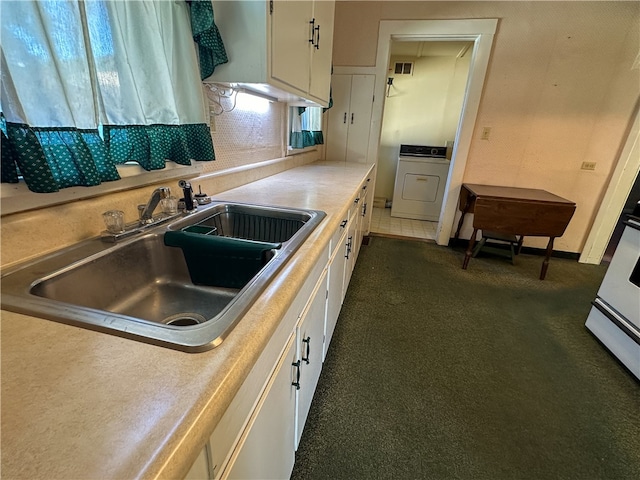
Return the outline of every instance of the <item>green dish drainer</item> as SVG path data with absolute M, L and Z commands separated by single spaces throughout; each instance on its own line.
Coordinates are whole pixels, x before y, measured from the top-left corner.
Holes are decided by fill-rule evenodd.
M 263 268 L 274 255 L 274 250 L 281 248 L 281 243 L 267 242 L 222 236 L 218 234 L 218 229 L 214 227 L 201 225 L 192 225 L 177 231 L 167 231 L 164 236 L 164 243 L 168 246 L 181 248 L 193 283 L 199 285 L 241 289 Z

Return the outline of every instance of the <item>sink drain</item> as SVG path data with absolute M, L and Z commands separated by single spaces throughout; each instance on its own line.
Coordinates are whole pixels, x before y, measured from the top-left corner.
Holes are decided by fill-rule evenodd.
M 179 326 L 188 326 L 195 325 L 206 322 L 206 318 L 198 313 L 193 313 L 189 312 L 187 313 L 180 313 L 172 315 L 164 319 L 163 323 L 168 325 Z

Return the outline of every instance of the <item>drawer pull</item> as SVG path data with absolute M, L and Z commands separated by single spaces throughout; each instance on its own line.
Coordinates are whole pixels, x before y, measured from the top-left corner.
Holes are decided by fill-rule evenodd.
M 303 343 L 306 343 L 306 359 L 303 355 L 302 360 L 303 361 L 307 363 L 305 364 L 309 364 L 310 352 L 310 337 L 308 336 L 307 338 L 302 340 Z
M 293 363 L 292 362 L 292 366 L 296 367 L 297 371 L 296 376 L 296 381 L 294 382 L 292 382 L 292 386 L 295 386 L 297 391 L 298 390 L 300 389 L 300 361 L 298 361 Z

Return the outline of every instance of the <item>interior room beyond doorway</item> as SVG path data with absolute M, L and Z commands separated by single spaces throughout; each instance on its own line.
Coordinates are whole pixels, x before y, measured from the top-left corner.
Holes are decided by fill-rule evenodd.
M 438 222 L 426 221 L 393 217 L 391 217 L 391 208 L 374 207 L 371 220 L 370 231 L 375 234 L 398 236 L 431 240 L 435 240 L 437 230 Z
M 473 42 L 467 41 L 391 41 L 390 56 L 380 142 L 378 150 L 378 170 L 375 190 L 378 207 L 373 210 L 371 232 L 376 233 L 435 240 L 444 190 L 447 179 L 446 169 L 438 168 L 438 175 L 418 164 L 416 172 L 405 172 L 406 168 L 398 169 L 400 145 L 423 145 L 447 147 L 447 156 L 440 161 L 449 162 L 463 104 Z M 406 185 L 406 174 L 409 180 L 419 178 L 422 191 Z M 405 190 L 409 196 L 405 201 Z

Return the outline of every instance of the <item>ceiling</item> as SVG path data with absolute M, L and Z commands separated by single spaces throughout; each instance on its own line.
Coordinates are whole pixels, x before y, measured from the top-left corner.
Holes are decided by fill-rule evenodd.
M 393 41 L 391 44 L 391 56 L 401 56 L 418 57 L 433 56 L 462 57 L 470 51 L 474 42 L 456 41 Z

